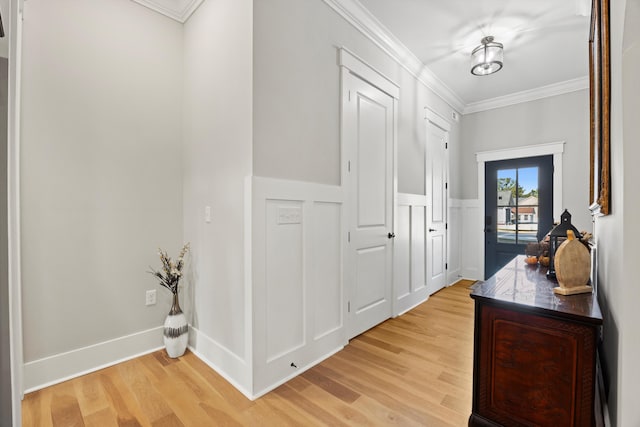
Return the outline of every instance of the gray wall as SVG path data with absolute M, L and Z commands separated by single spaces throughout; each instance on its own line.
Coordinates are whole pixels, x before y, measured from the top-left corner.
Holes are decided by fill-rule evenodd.
M 193 307 L 192 325 L 225 349 L 242 359 L 247 356 L 246 339 L 246 295 L 244 289 L 245 248 L 244 243 L 244 178 L 251 175 L 251 149 L 252 57 L 251 0 L 216 0 L 203 3 L 185 25 L 184 42 L 184 67 L 185 71 L 183 143 L 184 194 L 183 199 L 185 240 L 192 243 L 192 255 L 187 284 L 190 302 Z M 212 222 L 207 224 L 204 220 L 205 205 L 211 207 Z M 217 365 L 225 369 L 220 360 L 216 360 Z M 249 385 L 241 384 L 249 390 Z
M 424 119 L 424 107 L 428 105 L 445 118 L 451 118 L 451 108 L 328 6 L 321 0 L 254 0 L 254 98 L 254 116 L 253 167 L 254 175 L 340 185 L 340 71 L 338 65 L 338 48 L 344 46 L 399 85 L 400 89 L 398 136 L 398 191 L 424 195 L 424 153 L 426 130 Z
M 160 290 L 157 306 L 145 307 L 145 290 L 158 288 L 156 281 L 146 272 L 150 265 L 158 266 L 157 247 L 163 247 L 175 254 L 182 244 L 182 171 L 181 158 L 182 90 L 182 25 L 128 0 L 57 0 L 30 0 L 23 26 L 21 178 L 22 270 L 24 358 L 27 362 L 161 326 L 170 304 L 170 298 Z
M 11 353 L 10 348 L 8 276 L 7 196 L 7 135 L 8 101 L 8 60 L 0 57 L 0 426 L 11 426 L 12 411 L 11 367 L 10 362 Z M 7 13 L 2 18 L 7 19 Z
M 589 200 L 588 190 L 589 176 L 589 99 L 588 90 L 582 90 L 543 99 L 466 115 L 462 117 L 462 131 L 463 149 L 460 153 L 460 176 L 462 183 L 462 199 L 474 199 L 478 197 L 477 162 L 475 153 L 551 142 L 565 141 L 563 160 L 563 207 L 571 211 L 573 224 L 580 230 L 591 230 L 592 226 L 591 218 L 588 210 Z
M 638 225 L 638 214 L 640 207 L 640 168 L 637 163 L 640 156 L 640 123 L 638 119 L 640 92 L 638 77 L 640 73 L 640 3 L 636 0 L 611 2 L 611 148 L 612 202 L 611 215 L 596 218 L 595 233 L 598 249 L 599 287 L 599 300 L 604 316 L 602 351 L 608 394 L 609 407 L 613 426 L 640 426 L 640 407 L 637 403 L 637 397 L 640 390 L 640 343 L 637 326 L 640 322 L 640 311 L 637 306 L 640 299 L 640 287 L 637 282 L 640 233 Z

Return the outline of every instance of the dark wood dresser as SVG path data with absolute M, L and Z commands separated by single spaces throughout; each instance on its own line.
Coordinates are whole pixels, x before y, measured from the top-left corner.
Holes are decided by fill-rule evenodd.
M 472 413 L 469 420 L 469 426 L 540 426 L 585 427 L 594 425 L 594 401 L 596 352 L 602 316 L 594 294 L 564 296 L 554 294 L 552 290 L 557 284 L 546 279 L 546 269 L 527 266 L 523 256 L 518 256 L 488 280 L 476 284 L 471 296 L 475 301 L 474 367 Z

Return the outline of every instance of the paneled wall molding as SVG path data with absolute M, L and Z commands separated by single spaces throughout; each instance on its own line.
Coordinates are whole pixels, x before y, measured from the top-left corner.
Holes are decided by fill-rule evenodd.
M 251 261 L 252 269 L 252 364 L 253 374 L 251 395 L 255 397 L 262 395 L 340 350 L 346 343 L 345 327 L 346 299 L 342 274 L 342 263 L 346 232 L 343 209 L 345 195 L 342 187 L 305 182 L 258 177 L 252 177 L 251 223 L 252 247 Z
M 448 224 L 447 247 L 448 251 L 447 256 L 448 263 L 447 276 L 447 285 L 451 285 L 463 278 L 462 273 L 462 260 L 463 230 L 463 223 L 462 218 L 464 209 L 462 200 L 449 198 L 447 206 L 448 208 Z
M 428 299 L 429 295 L 426 285 L 426 219 L 427 195 L 397 193 L 396 226 L 394 244 L 394 303 L 392 308 L 394 317 L 405 313 Z
M 455 201 L 455 205 L 460 211 L 460 243 L 458 251 L 460 258 L 460 278 L 475 280 L 481 280 L 483 277 L 483 256 L 484 238 L 482 223 L 478 231 L 478 222 L 482 220 L 482 204 L 479 199 L 460 199 Z M 480 233 L 480 238 L 477 237 Z
M 163 348 L 162 341 L 163 326 L 154 328 L 103 342 L 29 362 L 24 364 L 24 381 L 25 393 L 27 393 L 108 367 L 143 355 Z
M 478 165 L 478 200 L 480 204 L 480 210 L 475 221 L 476 225 L 473 236 L 477 241 L 484 242 L 484 214 L 485 184 L 485 163 L 493 161 L 549 155 L 553 155 L 553 164 L 554 168 L 553 177 L 553 218 L 559 220 L 563 207 L 563 156 L 565 141 L 554 142 L 481 152 L 476 153 L 476 157 Z M 481 259 L 484 259 L 484 243 L 480 248 Z M 484 263 L 482 263 L 480 277 L 484 279 Z

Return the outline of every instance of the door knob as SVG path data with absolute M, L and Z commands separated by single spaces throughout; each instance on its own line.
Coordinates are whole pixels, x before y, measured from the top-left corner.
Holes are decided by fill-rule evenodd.
M 390 240 L 391 239 L 396 237 L 394 233 L 389 232 L 387 236 Z
M 433 232 L 437 231 L 437 229 L 431 228 L 428 229 L 429 232 Z

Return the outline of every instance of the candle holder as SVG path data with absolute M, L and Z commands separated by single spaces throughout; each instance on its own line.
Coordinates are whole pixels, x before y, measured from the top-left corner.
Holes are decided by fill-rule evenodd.
M 550 257 L 549 268 L 547 272 L 547 278 L 554 280 L 557 280 L 554 262 L 555 253 L 560 245 L 567 237 L 567 231 L 571 229 L 578 240 L 582 237 L 578 231 L 571 223 L 571 214 L 565 209 L 561 216 L 561 222 L 555 227 L 554 227 L 549 236 L 550 237 L 549 241 L 550 247 L 549 253 Z

